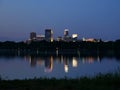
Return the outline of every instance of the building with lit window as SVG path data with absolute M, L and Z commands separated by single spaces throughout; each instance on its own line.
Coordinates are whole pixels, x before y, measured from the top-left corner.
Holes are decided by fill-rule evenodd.
M 83 38 L 82 41 L 91 42 L 100 42 L 100 39 L 89 38 L 85 39 L 87 38 Z
M 45 40 L 49 42 L 53 42 L 53 31 L 50 29 L 46 29 L 45 32 Z
M 37 35 L 36 40 L 39 41 L 45 40 L 45 35 Z
M 73 42 L 77 41 L 78 35 L 79 34 L 72 34 L 72 36 Z

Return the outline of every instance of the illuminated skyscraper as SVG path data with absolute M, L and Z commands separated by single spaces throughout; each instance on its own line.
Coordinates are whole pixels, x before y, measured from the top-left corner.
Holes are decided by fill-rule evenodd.
M 66 29 L 64 31 L 64 37 L 69 36 L 69 31 L 70 30 Z
M 50 29 L 46 29 L 45 32 L 45 40 L 51 42 L 53 41 L 53 31 Z
M 31 32 L 30 34 L 30 38 L 31 40 L 35 40 L 36 38 L 36 33 L 35 32 Z

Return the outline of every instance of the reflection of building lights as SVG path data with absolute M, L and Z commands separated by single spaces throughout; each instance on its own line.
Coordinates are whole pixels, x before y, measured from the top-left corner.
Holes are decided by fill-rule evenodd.
M 100 57 L 98 55 L 97 60 L 99 63 L 100 61 Z
M 64 65 L 64 70 L 67 74 L 68 70 L 68 65 Z
M 26 62 L 27 60 L 30 64 L 32 60 L 32 57 L 30 56 L 25 56 L 24 58 Z
M 87 60 L 89 61 L 89 64 L 93 63 L 95 61 L 91 60 Z
M 37 65 L 41 65 L 39 66 L 44 65 L 44 60 L 38 60 L 37 63 Z
M 30 55 L 28 61 L 29 59 L 29 63 L 33 62 L 32 61 L 32 59 Z
M 92 57 L 83 57 L 82 60 L 83 64 L 88 62 L 89 64 L 94 62 L 94 58 Z
M 56 54 L 58 57 L 58 48 L 56 48 Z
M 33 57 L 31 57 L 30 60 L 31 67 L 35 67 L 37 63 L 37 59 Z
M 45 65 L 46 65 L 45 68 L 46 66 L 45 71 L 46 72 L 51 72 L 53 68 L 53 57 L 51 56 L 48 61 L 47 59 Z
M 77 67 L 78 62 L 77 61 L 75 57 L 73 57 L 72 64 L 73 67 Z
M 51 66 L 50 64 L 51 68 L 50 68 L 52 72 L 53 66 L 53 56 L 51 56 L 50 60 L 51 62 Z
M 85 61 L 85 58 L 82 58 L 82 62 L 84 65 Z
M 61 54 L 61 63 L 63 63 L 64 59 L 63 61 L 63 56 Z

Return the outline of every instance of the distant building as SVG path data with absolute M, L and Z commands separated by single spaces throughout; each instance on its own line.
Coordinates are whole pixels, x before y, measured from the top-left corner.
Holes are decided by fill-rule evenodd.
M 69 36 L 69 31 L 70 30 L 66 29 L 64 31 L 64 37 Z
M 69 35 L 69 30 L 67 29 L 64 30 L 64 35 L 63 40 L 67 42 L 72 41 L 72 37 L 70 36 Z
M 62 39 L 66 42 L 69 42 L 73 40 L 71 36 L 67 36 Z
M 35 40 L 36 38 L 36 33 L 35 32 L 31 32 L 30 34 L 30 38 L 31 40 Z
M 45 40 L 51 42 L 53 42 L 53 31 L 50 29 L 46 29 L 45 32 Z
M 57 41 L 62 41 L 64 39 L 61 37 L 57 37 Z
M 45 40 L 45 35 L 37 35 L 36 40 L 39 41 Z
M 90 42 L 100 42 L 100 40 L 99 39 L 89 38 L 88 39 L 84 38 L 83 37 L 83 41 Z
M 72 36 L 73 42 L 77 41 L 78 35 L 79 34 L 72 34 Z

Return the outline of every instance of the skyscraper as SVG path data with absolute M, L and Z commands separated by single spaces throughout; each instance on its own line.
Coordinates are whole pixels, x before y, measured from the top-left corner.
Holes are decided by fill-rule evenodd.
M 31 32 L 30 34 L 30 38 L 31 40 L 35 40 L 36 38 L 36 33 L 35 32 Z
M 67 42 L 72 41 L 71 35 L 70 37 L 69 34 L 69 30 L 67 29 L 64 30 L 64 35 L 63 40 Z
M 70 30 L 66 29 L 64 31 L 64 37 L 69 36 L 69 31 Z
M 45 40 L 51 42 L 53 41 L 53 31 L 50 29 L 46 29 L 45 32 Z

